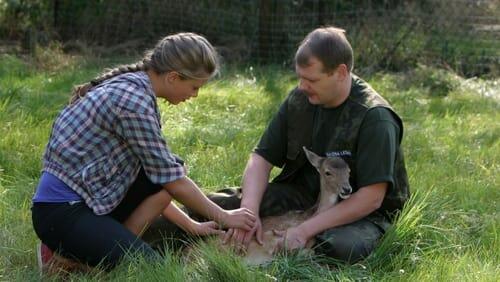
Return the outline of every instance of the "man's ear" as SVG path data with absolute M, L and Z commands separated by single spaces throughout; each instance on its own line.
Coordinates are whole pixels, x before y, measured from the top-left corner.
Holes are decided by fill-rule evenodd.
M 335 70 L 338 74 L 339 79 L 344 80 L 348 78 L 349 78 L 349 74 L 350 72 L 346 64 L 340 64 Z
M 340 64 L 334 69 L 327 72 L 327 75 L 330 76 L 337 75 L 337 78 L 341 80 L 343 80 L 348 77 L 348 76 L 350 72 L 346 64 Z

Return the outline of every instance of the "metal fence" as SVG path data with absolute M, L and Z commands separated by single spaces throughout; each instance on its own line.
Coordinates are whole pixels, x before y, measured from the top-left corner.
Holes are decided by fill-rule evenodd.
M 308 32 L 319 26 L 334 25 L 345 29 L 354 49 L 357 68 L 399 70 L 414 66 L 418 63 L 435 64 L 453 69 L 468 76 L 489 73 L 498 74 L 500 62 L 500 3 L 495 0 L 432 0 L 412 1 L 390 0 L 356 0 L 352 1 L 334 0 L 261 0 L 257 1 L 233 0 L 179 0 L 173 1 L 147 0 L 91 0 L 85 1 L 53 0 L 40 2 L 39 9 L 43 11 L 31 27 L 38 31 L 37 42 L 46 37 L 59 40 L 70 46 L 80 43 L 96 46 L 123 46 L 112 50 L 135 50 L 148 47 L 164 35 L 181 31 L 191 31 L 203 34 L 218 48 L 226 62 L 290 63 L 296 47 Z

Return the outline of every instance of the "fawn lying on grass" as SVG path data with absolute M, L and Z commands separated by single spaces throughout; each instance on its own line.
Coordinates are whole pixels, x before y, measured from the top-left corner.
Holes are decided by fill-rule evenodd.
M 291 227 L 296 226 L 318 213 L 327 210 L 335 205 L 339 197 L 344 199 L 349 197 L 352 189 L 349 183 L 349 176 L 350 170 L 346 162 L 338 157 L 321 157 L 303 147 L 307 157 L 310 162 L 318 171 L 320 175 L 320 192 L 317 204 L 308 210 L 304 211 L 291 211 L 279 216 L 271 216 L 262 219 L 263 245 L 258 244 L 255 238 L 251 241 L 247 249 L 244 259 L 249 265 L 259 265 L 271 262 L 273 259 L 273 255 L 276 251 L 280 237 L 275 234 L 273 230 L 285 230 Z M 311 248 L 314 244 L 314 238 L 306 243 L 306 248 Z

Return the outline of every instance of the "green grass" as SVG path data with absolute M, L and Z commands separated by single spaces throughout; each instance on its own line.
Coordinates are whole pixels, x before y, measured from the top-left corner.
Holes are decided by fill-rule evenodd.
M 396 226 L 387 233 L 377 250 L 365 260 L 355 265 L 342 265 L 321 257 L 313 259 L 303 256 L 285 256 L 265 268 L 247 268 L 236 256 L 215 251 L 210 244 L 201 246 L 199 259 L 186 264 L 172 251 L 163 261 L 153 265 L 139 259 L 137 263 L 124 263 L 109 273 L 73 274 L 69 279 L 86 281 L 109 280 L 218 281 L 327 280 L 444 281 L 496 281 L 500 274 L 499 209 L 500 141 L 500 105 L 499 80 L 464 79 L 446 71 L 420 66 L 406 73 L 378 73 L 368 78 L 369 82 L 392 103 L 405 121 L 404 151 L 413 195 Z M 42 156 L 54 118 L 67 101 L 73 84 L 86 81 L 111 64 L 124 60 L 101 60 L 52 56 L 64 63 L 46 64 L 41 68 L 13 56 L 1 55 L 0 63 L 0 280 L 39 280 L 35 256 L 36 237 L 31 226 L 30 202 L 39 176 Z M 227 69 L 221 78 L 203 88 L 198 98 L 178 106 L 161 105 L 164 133 L 172 149 L 185 159 L 190 168 L 190 175 L 206 192 L 227 186 L 239 186 L 248 155 L 281 101 L 297 81 L 291 72 L 277 67 L 257 68 L 242 68 Z

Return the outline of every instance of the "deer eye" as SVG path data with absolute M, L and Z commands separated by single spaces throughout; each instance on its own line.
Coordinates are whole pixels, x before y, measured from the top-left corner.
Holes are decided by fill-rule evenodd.
M 332 174 L 328 171 L 325 171 L 325 175 L 330 176 Z

